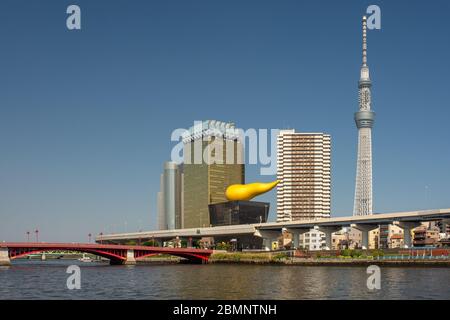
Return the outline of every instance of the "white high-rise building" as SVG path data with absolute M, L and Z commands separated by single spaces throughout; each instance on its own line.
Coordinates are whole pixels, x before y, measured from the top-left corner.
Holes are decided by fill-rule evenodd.
M 322 133 L 296 133 L 295 130 L 280 130 L 277 140 L 277 177 L 280 182 L 277 188 L 277 221 L 282 222 L 288 221 L 330 217 L 331 205 L 331 139 L 330 135 Z
M 356 125 L 358 129 L 358 145 L 357 166 L 354 205 L 353 216 L 367 215 L 371 215 L 373 211 L 372 184 L 372 149 L 371 132 L 374 122 L 375 114 L 371 109 L 371 82 L 369 74 L 369 68 L 367 64 L 367 19 L 364 15 L 362 22 L 363 30 L 362 57 L 362 64 L 360 73 L 359 88 L 359 111 L 355 113 L 354 117 Z

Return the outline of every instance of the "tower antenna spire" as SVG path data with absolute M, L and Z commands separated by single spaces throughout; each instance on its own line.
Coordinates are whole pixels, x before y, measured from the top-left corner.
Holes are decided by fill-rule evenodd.
M 362 47 L 362 62 L 363 66 L 367 66 L 367 17 L 365 16 L 363 16 L 362 21 L 362 34 L 363 38 Z

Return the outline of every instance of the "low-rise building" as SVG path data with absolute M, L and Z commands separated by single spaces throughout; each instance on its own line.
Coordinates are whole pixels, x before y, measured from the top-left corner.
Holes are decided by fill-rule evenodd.
M 325 238 L 325 234 L 317 229 L 318 228 L 315 228 L 299 236 L 299 246 L 304 249 L 313 251 L 316 250 L 321 250 L 325 247 L 326 243 Z
M 376 229 L 369 232 L 369 249 L 378 249 L 379 247 L 379 228 Z
M 404 236 L 403 232 L 404 232 L 402 228 L 398 226 L 393 224 L 387 225 L 380 225 L 379 230 L 378 244 L 378 248 L 382 249 L 395 248 L 399 248 L 404 247 Z
M 345 232 L 341 230 L 337 232 L 332 235 L 332 250 L 339 250 L 343 249 L 348 248 L 348 243 L 349 241 Z
M 330 248 L 334 250 L 351 249 L 356 249 L 361 248 L 362 244 L 362 232 L 355 228 L 348 227 L 336 232 L 332 236 L 332 248 Z
M 435 227 L 427 227 L 426 224 L 414 229 L 414 234 L 413 243 L 415 247 L 428 246 L 436 246 L 438 243 L 440 239 L 439 232 L 439 228 Z
M 389 248 L 403 248 L 404 246 L 404 238 L 403 234 L 392 234 L 390 237 Z

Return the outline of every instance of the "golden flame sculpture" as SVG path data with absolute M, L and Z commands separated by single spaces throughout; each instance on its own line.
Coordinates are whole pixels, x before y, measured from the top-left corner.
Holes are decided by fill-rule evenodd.
M 226 190 L 225 194 L 227 199 L 231 201 L 235 201 L 240 200 L 247 201 L 259 195 L 267 192 L 274 188 L 279 182 L 278 180 L 272 182 L 266 183 L 261 183 L 259 182 L 247 184 L 238 184 L 230 185 Z

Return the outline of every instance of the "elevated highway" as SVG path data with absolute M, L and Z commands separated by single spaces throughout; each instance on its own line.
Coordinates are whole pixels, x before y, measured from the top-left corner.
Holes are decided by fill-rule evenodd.
M 294 235 L 294 246 L 298 246 L 299 235 L 308 231 L 316 227 L 326 235 L 327 246 L 331 249 L 331 235 L 345 227 L 354 227 L 362 232 L 362 245 L 368 248 L 368 235 L 371 230 L 378 228 L 379 225 L 390 224 L 395 224 L 404 229 L 405 239 L 405 244 L 410 248 L 411 242 L 410 231 L 424 222 L 433 221 L 442 221 L 445 223 L 450 223 L 450 209 L 434 209 L 430 210 L 384 213 L 380 213 L 367 216 L 351 216 L 309 220 L 303 220 L 288 222 L 272 222 L 257 224 L 223 226 L 199 228 L 163 230 L 129 233 L 109 234 L 96 237 L 96 241 L 100 243 L 122 243 L 132 240 L 140 242 L 149 240 L 160 241 L 165 241 L 173 239 L 177 237 L 182 238 L 223 237 L 244 236 L 242 235 L 261 237 L 268 242 L 279 237 L 284 229 Z

